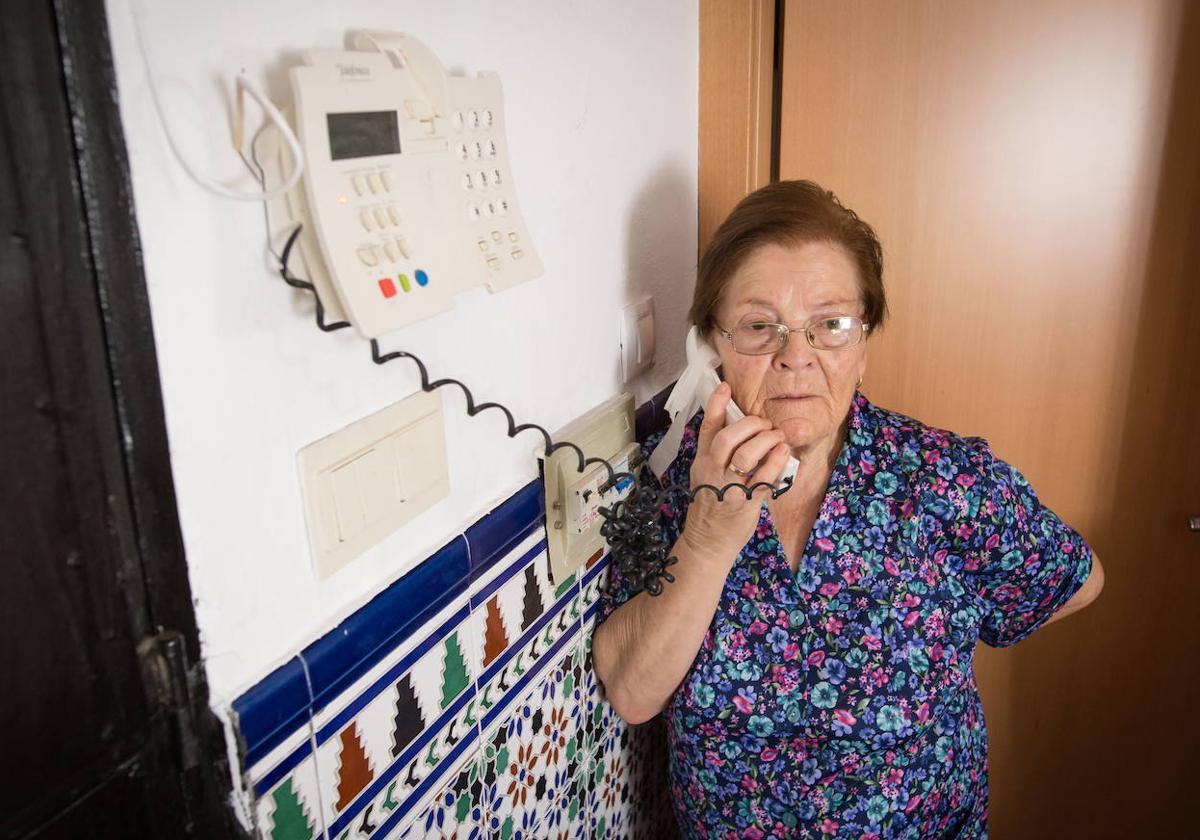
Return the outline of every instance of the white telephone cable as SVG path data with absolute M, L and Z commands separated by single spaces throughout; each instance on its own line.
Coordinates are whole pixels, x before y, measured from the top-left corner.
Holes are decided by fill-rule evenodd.
M 266 201 L 288 193 L 298 182 L 304 170 L 303 150 L 293 130 L 281 113 L 242 72 L 236 76 L 236 118 L 233 130 L 233 146 L 239 155 L 243 155 L 244 121 L 244 98 L 246 94 L 256 101 L 270 121 L 276 126 L 293 155 L 293 169 L 279 186 L 266 191 L 245 192 L 232 189 L 201 174 L 184 155 L 166 118 L 149 55 L 139 0 L 131 0 L 131 10 L 135 26 L 135 37 L 146 74 L 152 101 L 170 149 L 189 177 L 199 186 L 218 197 L 241 201 Z

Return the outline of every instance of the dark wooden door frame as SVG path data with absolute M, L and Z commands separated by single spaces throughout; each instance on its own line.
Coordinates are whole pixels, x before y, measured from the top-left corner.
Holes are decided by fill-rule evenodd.
M 3 189 L 12 191 L 1 257 L 0 282 L 31 277 L 35 319 L 19 333 L 37 343 L 52 385 L 35 407 L 55 436 L 46 454 L 66 476 L 73 509 L 63 513 L 74 540 L 87 549 L 35 559 L 63 582 L 63 598 L 85 612 L 97 651 L 93 663 L 104 678 L 124 681 L 114 691 L 127 735 L 114 739 L 104 760 L 57 779 L 30 801 L 14 802 L 6 794 L 0 822 L 3 837 L 56 836 L 55 825 L 118 776 L 134 778 L 154 794 L 145 797 L 148 813 L 137 819 L 158 837 L 224 837 L 239 833 L 226 804 L 231 786 L 222 727 L 210 711 L 175 499 L 154 343 L 104 5 L 100 0 L 13 0 L 0 17 L 0 129 L 8 163 Z M 7 752 L 1 787 L 23 770 L 16 756 Z M 2 528 L 22 528 L 11 506 L 0 512 Z M 116 653 L 140 648 L 141 667 L 129 673 L 129 659 Z M 21 709 L 0 715 L 5 724 L 20 726 Z M 21 435 L 11 435 L 0 447 L 21 446 Z M 15 480 L 0 500 L 20 491 Z M 59 546 L 51 533 L 46 546 Z M 22 463 L 38 466 L 32 455 Z

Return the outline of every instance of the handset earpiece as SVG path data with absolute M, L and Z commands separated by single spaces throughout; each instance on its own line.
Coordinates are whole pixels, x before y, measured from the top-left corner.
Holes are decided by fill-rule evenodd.
M 701 336 L 698 328 L 694 325 L 689 331 L 686 342 L 686 366 L 663 408 L 671 418 L 671 426 L 649 457 L 649 465 L 656 476 L 662 476 L 673 461 L 681 443 L 684 428 L 698 410 L 706 405 L 716 387 L 722 382 L 718 372 L 720 357 L 716 350 Z M 745 414 L 731 397 L 726 410 L 726 425 L 744 418 Z M 800 463 L 794 458 L 790 458 L 781 478 L 789 480 L 795 476 Z
M 687 339 L 687 352 L 689 369 L 694 363 L 704 371 L 699 375 L 701 379 L 700 406 L 706 405 L 716 387 L 723 381 L 718 372 L 721 363 L 719 354 L 711 344 L 700 336 L 698 328 L 692 327 Z M 726 409 L 726 425 L 743 419 L 746 415 L 731 397 Z

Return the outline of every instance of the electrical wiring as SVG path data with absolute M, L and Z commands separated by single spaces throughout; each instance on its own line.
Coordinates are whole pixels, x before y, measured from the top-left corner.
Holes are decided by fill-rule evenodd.
M 278 108 L 241 72 L 235 79 L 236 99 L 236 116 L 233 128 L 233 148 L 245 162 L 243 145 L 245 114 L 245 96 L 250 96 L 259 106 L 267 118 L 279 131 L 292 155 L 292 169 L 277 187 L 252 193 L 234 190 L 203 175 L 185 155 L 167 118 L 150 54 L 144 22 L 145 14 L 139 0 L 133 0 L 131 7 L 136 43 L 146 75 L 146 81 L 152 104 L 172 153 L 191 180 L 208 192 L 221 198 L 239 201 L 267 201 L 286 194 L 299 182 L 304 170 L 304 157 L 300 141 Z
M 325 310 L 319 294 L 313 284 L 292 275 L 288 268 L 288 262 L 293 248 L 302 230 L 302 225 L 298 224 L 290 233 L 280 256 L 280 274 L 282 278 L 289 286 L 309 292 L 313 295 L 316 307 L 316 323 L 319 329 L 326 333 L 352 326 L 348 321 L 340 321 L 326 324 L 325 319 Z
M 351 326 L 347 321 L 326 322 L 326 311 L 318 292 L 312 283 L 297 277 L 290 272 L 289 266 L 291 253 L 302 231 L 302 225 L 296 224 L 288 234 L 282 252 L 276 253 L 271 244 L 270 204 L 264 201 L 263 206 L 264 221 L 268 235 L 267 248 L 270 254 L 277 260 L 281 277 L 289 286 L 312 293 L 316 307 L 316 324 L 322 332 L 331 332 Z M 266 175 L 258 156 L 257 144 L 263 133 L 269 126 L 264 124 L 250 141 L 250 158 L 240 151 L 239 154 L 245 166 L 260 185 L 265 187 Z

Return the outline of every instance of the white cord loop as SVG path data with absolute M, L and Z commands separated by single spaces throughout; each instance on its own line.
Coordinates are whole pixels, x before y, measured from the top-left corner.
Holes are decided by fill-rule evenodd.
M 277 128 L 291 152 L 293 163 L 292 170 L 280 185 L 270 190 L 249 192 L 232 189 L 205 176 L 185 157 L 166 118 L 149 54 L 140 6 L 136 0 L 131 6 L 135 27 L 135 36 L 146 74 L 152 102 L 171 151 L 189 177 L 199 186 L 218 197 L 240 201 L 267 201 L 286 194 L 298 183 L 304 169 L 303 151 L 296 135 L 278 108 L 243 74 L 236 76 L 236 116 L 233 128 L 233 148 L 244 160 L 244 102 L 246 93 L 259 105 L 265 115 Z

